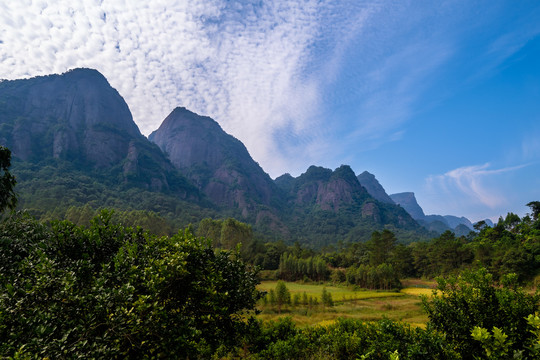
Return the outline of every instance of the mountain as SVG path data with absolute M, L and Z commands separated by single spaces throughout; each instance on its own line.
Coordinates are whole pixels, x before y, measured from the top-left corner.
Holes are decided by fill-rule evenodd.
M 130 140 L 141 136 L 137 127 L 133 121 L 127 105 L 122 98 L 98 71 L 86 69 L 77 69 L 62 75 L 53 75 L 26 80 L 4 81 L 0 82 L 1 132 L 1 141 L 11 148 L 14 156 L 26 161 L 38 161 L 48 157 L 75 160 L 92 167 L 103 168 L 116 164 L 127 157 L 130 145 Z
M 379 201 L 391 204 L 395 204 L 395 203 L 386 192 L 384 188 L 380 184 L 373 174 L 365 171 L 357 176 L 358 180 L 362 186 L 366 189 L 371 196 Z
M 401 206 L 415 219 L 424 219 L 425 215 L 422 208 L 418 204 L 413 192 L 404 192 L 390 195 L 390 198 L 397 204 Z
M 224 132 L 217 122 L 208 117 L 198 115 L 184 108 L 176 108 L 163 122 L 160 127 L 149 136 L 149 140 L 155 143 L 168 157 L 174 166 L 189 178 L 211 200 L 215 203 L 228 208 L 238 208 L 244 218 L 253 217 L 259 222 L 262 209 L 278 208 L 280 204 L 279 197 L 280 191 L 269 176 L 251 157 L 248 151 L 242 143 L 232 136 Z
M 0 144 L 11 148 L 13 153 L 12 173 L 18 178 L 19 205 L 40 219 L 68 218 L 80 222 L 88 222 L 93 210 L 104 207 L 120 210 L 119 218 L 132 223 L 134 219 L 151 218 L 171 229 L 199 223 L 204 217 L 225 218 L 233 216 L 252 225 L 260 238 L 299 242 L 311 247 L 327 246 L 339 242 L 365 241 L 370 238 L 373 231 L 387 229 L 393 230 L 400 241 L 408 242 L 426 239 L 430 235 L 407 212 L 384 197 L 386 193 L 371 174 L 363 173 L 361 177 L 369 191 L 362 184 L 349 166 L 344 165 L 334 170 L 313 166 L 296 178 L 287 173 L 273 181 L 251 157 L 242 143 L 222 130 L 218 123 L 208 117 L 198 115 L 184 108 L 175 108 L 148 140 L 140 133 L 124 100 L 99 72 L 89 69 L 76 69 L 61 75 L 42 76 L 24 80 L 0 81 Z
M 333 171 L 322 167 L 312 166 L 304 173 L 295 179 L 288 174 L 278 177 L 275 182 L 287 195 L 287 223 L 293 237 L 301 243 L 314 243 L 318 246 L 324 246 L 334 243 L 336 238 L 349 242 L 361 241 L 369 239 L 373 231 L 379 231 L 385 228 L 391 228 L 403 242 L 415 241 L 429 236 L 406 211 L 397 205 L 381 202 L 373 198 L 361 184 L 351 168 L 345 164 Z
M 450 215 L 425 215 L 423 210 L 418 203 L 413 192 L 405 192 L 403 193 L 393 194 L 389 196 L 395 203 L 401 206 L 416 220 L 427 229 L 440 234 L 447 230 L 451 230 L 459 236 L 466 235 L 473 230 L 473 225 L 466 217 L 458 217 Z
M 105 77 L 95 70 L 87 69 L 76 69 L 61 75 L 43 76 L 29 79 L 0 82 L 0 143 L 10 148 L 15 159 L 32 163 L 52 163 L 65 160 L 79 169 L 95 170 L 110 177 L 115 177 L 120 182 L 127 182 L 154 191 L 172 191 L 183 198 L 198 197 L 196 188 L 191 185 L 178 173 L 160 150 L 143 136 L 134 122 L 128 106 L 118 92 L 110 86 Z

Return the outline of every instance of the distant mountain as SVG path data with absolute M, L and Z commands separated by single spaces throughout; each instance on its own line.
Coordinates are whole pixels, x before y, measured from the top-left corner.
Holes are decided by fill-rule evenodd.
M 379 201 L 391 204 L 395 204 L 395 203 L 386 192 L 384 188 L 380 184 L 373 174 L 366 171 L 365 171 L 357 176 L 360 183 L 368 192 L 371 196 Z
M 344 165 L 334 170 L 313 166 L 296 179 L 287 173 L 273 181 L 251 157 L 242 143 L 222 130 L 218 123 L 208 117 L 198 115 L 184 108 L 175 108 L 148 140 L 139 131 L 124 100 L 99 72 L 89 69 L 76 69 L 61 75 L 43 76 L 24 80 L 0 81 L 0 144 L 11 148 L 14 162 L 13 171 L 18 180 L 17 190 L 20 194 L 20 206 L 30 210 L 33 215 L 45 219 L 58 218 L 87 219 L 93 208 L 107 207 L 129 212 L 152 210 L 178 227 L 197 223 L 205 217 L 223 218 L 233 216 L 253 225 L 256 232 L 263 238 L 299 242 L 312 247 L 331 245 L 337 242 L 366 241 L 375 230 L 391 229 L 403 243 L 425 239 L 430 235 L 402 208 L 392 203 L 374 176 L 366 172 L 360 175 L 365 187 L 349 166 Z M 144 213 L 126 213 L 130 218 L 145 217 Z
M 418 203 L 413 192 L 404 192 L 390 195 L 391 199 L 397 204 L 401 206 L 416 220 L 427 229 L 440 234 L 447 230 L 451 230 L 459 236 L 466 235 L 473 230 L 473 225 L 466 217 L 458 217 L 450 215 L 425 215 L 423 210 Z
M 418 204 L 413 192 L 404 192 L 390 195 L 390 198 L 397 204 L 401 206 L 415 219 L 424 219 L 425 215 L 422 208 Z
M 465 217 L 458 217 L 450 215 L 445 215 L 444 217 L 449 227 L 454 228 L 455 228 L 460 225 L 463 225 L 470 229 L 473 229 L 473 225 L 470 220 Z

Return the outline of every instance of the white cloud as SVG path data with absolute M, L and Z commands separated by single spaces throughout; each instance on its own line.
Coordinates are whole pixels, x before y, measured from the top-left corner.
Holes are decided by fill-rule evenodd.
M 508 201 L 504 191 L 499 187 L 493 185 L 493 180 L 500 175 L 506 173 L 511 173 L 530 165 L 527 164 L 496 169 L 491 168 L 491 164 L 487 164 L 462 167 L 449 171 L 442 175 L 429 176 L 426 181 L 426 187 L 428 196 L 437 201 L 441 199 L 445 199 L 446 203 L 442 205 L 448 208 L 461 209 L 471 208 L 481 206 L 486 206 L 492 210 L 507 204 Z

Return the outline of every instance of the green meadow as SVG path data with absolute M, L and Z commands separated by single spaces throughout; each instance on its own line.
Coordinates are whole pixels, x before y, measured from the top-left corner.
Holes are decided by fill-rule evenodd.
M 280 313 L 275 305 L 261 301 L 258 307 L 261 312 L 258 316 L 264 320 L 275 320 L 281 317 L 290 317 L 298 326 L 315 325 L 328 325 L 340 317 L 357 319 L 365 321 L 376 321 L 384 318 L 406 322 L 415 326 L 424 326 L 428 319 L 421 306 L 421 295 L 430 296 L 432 283 L 428 282 L 420 284 L 404 282 L 407 287 L 399 291 L 383 291 L 356 289 L 351 287 L 337 285 L 293 282 L 285 282 L 287 287 L 291 294 L 291 299 L 296 293 L 301 296 L 305 293 L 307 297 L 317 298 L 318 305 L 297 304 L 296 306 L 292 304 L 283 306 Z M 321 299 L 322 292 L 324 287 L 332 296 L 334 306 L 323 306 Z M 258 286 L 259 290 L 268 292 L 276 287 L 278 281 L 264 281 Z

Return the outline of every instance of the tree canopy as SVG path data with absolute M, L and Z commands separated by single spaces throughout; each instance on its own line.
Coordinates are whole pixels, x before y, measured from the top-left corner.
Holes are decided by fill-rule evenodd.
M 14 209 L 17 204 L 17 197 L 15 193 L 14 189 L 16 182 L 15 177 L 9 172 L 9 168 L 11 165 L 11 152 L 7 147 L 0 146 L 0 212 L 3 212 L 6 208 L 10 209 Z

